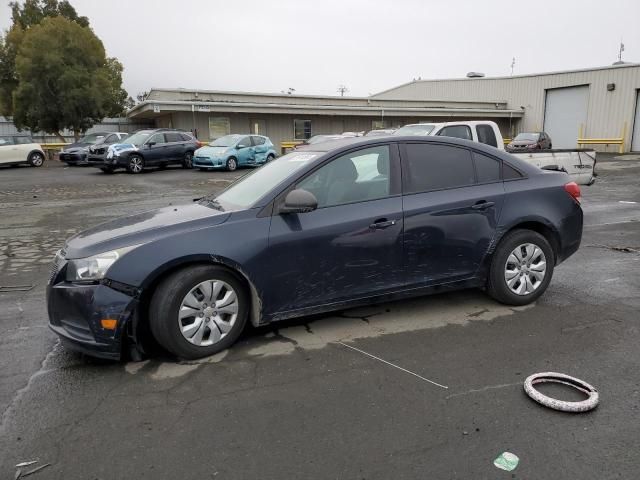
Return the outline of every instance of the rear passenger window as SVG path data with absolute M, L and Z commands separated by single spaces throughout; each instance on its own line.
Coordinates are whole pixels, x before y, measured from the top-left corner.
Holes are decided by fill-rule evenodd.
M 503 179 L 505 180 L 522 178 L 524 176 L 523 175 L 515 169 L 509 165 L 507 163 L 503 162 Z
M 477 133 L 479 142 L 485 144 L 495 147 L 498 146 L 496 137 L 493 128 L 489 125 L 477 125 L 476 128 Z
M 414 193 L 467 186 L 475 183 L 474 169 L 470 151 L 466 149 L 442 145 L 420 144 L 407 144 L 405 148 L 407 159 L 408 169 L 404 169 L 404 193 Z
M 181 135 L 178 133 L 172 132 L 169 132 L 165 133 L 166 140 L 168 143 L 173 142 L 179 142 L 183 141 Z
M 475 164 L 478 183 L 484 183 L 500 181 L 500 163 L 493 158 L 476 152 L 474 152 L 473 156 Z
M 179 135 L 182 141 L 190 141 L 194 139 L 189 135 L 184 133 L 179 133 Z
M 439 136 L 444 136 L 472 140 L 472 136 L 471 131 L 469 127 L 465 125 L 455 125 L 451 126 L 446 126 L 436 134 Z

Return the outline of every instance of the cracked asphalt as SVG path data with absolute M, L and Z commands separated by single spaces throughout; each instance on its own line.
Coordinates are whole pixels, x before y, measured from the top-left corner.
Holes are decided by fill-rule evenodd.
M 114 363 L 91 359 L 63 349 L 48 328 L 43 294 L 51 259 L 66 237 L 91 225 L 135 211 L 186 202 L 224 186 L 244 172 L 209 173 L 176 169 L 135 175 L 104 175 L 90 168 L 65 168 L 53 162 L 42 168 L 0 168 L 0 288 L 0 412 L 0 479 L 14 478 L 17 462 L 32 460 L 52 464 L 30 477 L 36 479 L 337 479 L 452 479 L 547 478 L 580 479 L 636 478 L 640 467 L 640 353 L 640 156 L 608 157 L 599 163 L 597 184 L 582 189 L 586 223 L 581 250 L 556 269 L 549 291 L 534 305 L 512 309 L 495 303 L 479 291 L 457 292 L 302 319 L 246 331 L 236 347 L 198 362 L 176 363 L 170 358 L 152 358 L 142 362 Z M 600 390 L 601 406 L 587 414 L 564 414 L 537 405 L 524 394 L 521 382 L 531 373 L 556 370 L 584 379 Z M 521 461 L 513 473 L 497 469 L 492 461 L 505 450 L 516 454 Z M 578 399 L 573 392 L 547 386 L 546 391 L 566 399 Z M 419 375 L 422 379 L 359 352 L 365 352 Z

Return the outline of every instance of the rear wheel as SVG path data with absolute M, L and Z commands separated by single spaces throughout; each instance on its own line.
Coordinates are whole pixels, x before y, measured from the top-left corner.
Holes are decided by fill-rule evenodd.
M 42 153 L 38 152 L 32 152 L 29 156 L 28 161 L 31 166 L 35 167 L 39 167 L 43 165 L 44 161 L 44 156 Z
M 505 236 L 498 246 L 493 256 L 490 269 L 487 289 L 490 296 L 502 303 L 510 305 L 525 305 L 534 301 L 543 294 L 550 282 L 553 274 L 555 259 L 554 252 L 546 238 L 539 233 L 529 230 L 515 230 Z
M 149 313 L 151 332 L 160 345 L 180 358 L 193 359 L 214 354 L 227 348 L 235 342 L 245 326 L 249 310 L 249 298 L 243 284 L 234 274 L 223 268 L 210 265 L 202 265 L 181 270 L 167 277 L 157 288 L 152 298 Z
M 227 160 L 226 165 L 226 169 L 229 171 L 235 171 L 237 168 L 237 162 L 236 158 L 232 157 L 231 157 Z
M 266 161 L 267 163 L 275 159 L 275 156 L 273 154 L 269 154 L 267 157 Z
M 193 153 L 188 151 L 189 152 L 186 152 L 182 163 L 184 168 L 190 169 L 194 167 L 192 162 L 193 158 Z
M 129 161 L 127 166 L 127 170 L 129 173 L 138 174 L 142 172 L 144 168 L 144 161 L 142 157 L 134 154 L 130 156 Z

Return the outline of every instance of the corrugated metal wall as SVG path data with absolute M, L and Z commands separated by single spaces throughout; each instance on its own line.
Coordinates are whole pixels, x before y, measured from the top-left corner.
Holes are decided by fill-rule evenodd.
M 508 108 L 513 109 L 524 107 L 525 115 L 520 125 L 521 131 L 530 131 L 541 130 L 544 125 L 544 105 L 546 89 L 581 85 L 589 85 L 590 89 L 587 119 L 583 135 L 590 138 L 612 138 L 619 137 L 626 121 L 625 152 L 630 148 L 633 123 L 636 92 L 640 87 L 640 66 L 622 66 L 603 69 L 518 77 L 416 81 L 375 95 L 371 98 L 395 100 L 425 100 L 429 99 L 467 101 L 489 101 L 493 99 L 507 100 Z M 607 84 L 615 83 L 615 90 L 607 91 Z M 609 147 L 610 152 L 616 149 Z

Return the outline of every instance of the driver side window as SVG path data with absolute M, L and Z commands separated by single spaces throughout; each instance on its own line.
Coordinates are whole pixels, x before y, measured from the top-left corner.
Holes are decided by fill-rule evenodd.
M 251 140 L 249 136 L 242 138 L 237 144 L 239 148 L 244 148 L 249 147 L 253 144 L 251 144 Z
M 390 159 L 389 146 L 384 145 L 360 150 L 346 154 L 333 160 L 299 182 L 296 188 L 307 190 L 315 195 L 319 208 L 351 203 L 368 201 L 384 198 L 390 196 Z
M 147 143 L 154 142 L 157 144 L 165 143 L 165 141 L 164 134 L 160 133 L 153 135 L 148 141 Z

